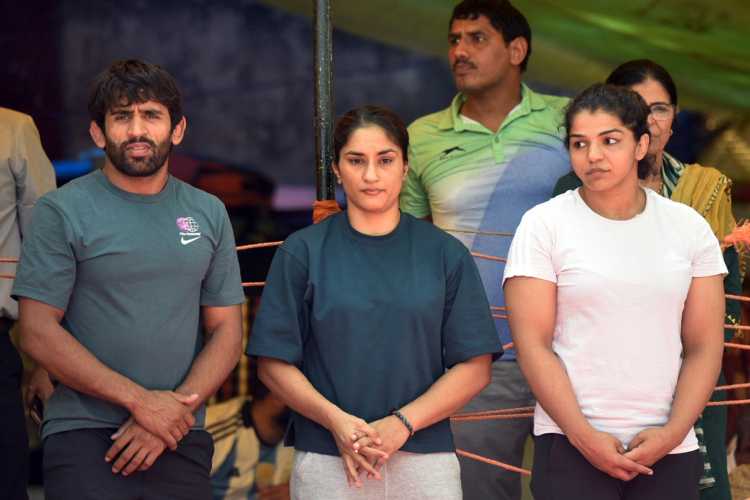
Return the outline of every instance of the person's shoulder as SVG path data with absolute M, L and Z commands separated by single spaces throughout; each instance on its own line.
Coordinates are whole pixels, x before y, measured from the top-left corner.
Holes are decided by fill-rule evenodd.
M 572 188 L 553 197 L 546 201 L 536 205 L 527 211 L 526 215 L 532 214 L 530 216 L 546 219 L 553 219 L 568 212 L 574 208 L 577 202 L 578 195 L 577 188 Z
M 12 126 L 16 126 L 25 124 L 34 122 L 30 115 L 17 111 L 8 108 L 0 107 L 0 123 L 5 124 Z
M 459 257 L 463 255 L 468 255 L 469 251 L 461 241 L 449 232 L 440 228 L 429 221 L 422 219 L 416 218 L 409 214 L 402 212 L 402 217 L 408 218 L 408 223 L 410 227 L 411 237 L 415 244 L 430 247 L 441 248 L 446 251 L 447 255 Z
M 530 89 L 532 93 L 533 99 L 540 103 L 542 103 L 551 110 L 562 115 L 570 102 L 570 98 L 565 96 L 547 94 L 536 92 Z
M 209 207 L 216 209 L 224 209 L 224 204 L 222 200 L 213 194 L 191 185 L 173 176 L 172 181 L 179 196 L 186 197 L 200 204 L 204 204 Z
M 420 117 L 413 121 L 408 127 L 409 139 L 412 146 L 417 145 L 426 140 L 430 140 L 433 136 L 440 135 L 443 131 L 442 125 L 445 121 L 450 119 L 451 111 L 450 106 L 441 110 Z
M 672 217 L 675 222 L 681 221 L 694 223 L 699 222 L 705 222 L 704 217 L 699 214 L 694 208 L 687 204 L 676 201 L 663 196 L 650 189 L 647 189 L 648 203 L 653 203 L 654 209 L 668 217 Z
M 328 234 L 341 224 L 340 218 L 345 217 L 344 211 L 331 215 L 316 224 L 313 224 L 298 230 L 289 235 L 284 241 L 281 248 L 301 260 L 307 260 L 308 256 L 317 249 L 321 248 Z
M 99 186 L 96 177 L 99 173 L 98 169 L 71 180 L 58 188 L 48 192 L 41 197 L 37 203 L 47 203 L 63 207 L 74 206 L 83 202 L 87 203 L 96 197 L 96 192 Z

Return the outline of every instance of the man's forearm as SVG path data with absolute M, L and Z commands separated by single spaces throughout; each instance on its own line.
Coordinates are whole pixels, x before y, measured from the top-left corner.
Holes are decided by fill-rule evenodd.
M 131 411 L 143 392 L 142 387 L 103 364 L 56 321 L 40 317 L 34 307 L 29 308 L 26 300 L 21 300 L 20 312 L 21 348 L 54 377 L 65 385 L 85 394 L 119 405 Z
M 198 394 L 198 399 L 190 405 L 193 411 L 200 407 L 209 397 L 215 393 L 237 364 L 241 355 L 241 346 L 242 340 L 241 321 L 238 315 L 236 320 L 227 321 L 215 328 L 208 336 L 208 340 L 194 362 L 187 376 L 175 391 L 184 395 Z

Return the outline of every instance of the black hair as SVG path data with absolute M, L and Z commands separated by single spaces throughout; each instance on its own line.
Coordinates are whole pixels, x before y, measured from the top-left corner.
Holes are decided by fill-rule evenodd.
M 630 87 L 644 82 L 649 79 L 659 82 L 669 95 L 670 99 L 672 105 L 677 106 L 678 102 L 677 90 L 674 82 L 672 78 L 665 68 L 653 61 L 648 59 L 639 59 L 626 62 L 614 69 L 607 79 L 605 83 L 616 85 Z
M 403 160 L 407 161 L 409 141 L 407 129 L 402 119 L 394 112 L 384 107 L 370 105 L 366 105 L 351 110 L 340 117 L 337 121 L 333 132 L 334 162 L 338 164 L 341 150 L 350 138 L 353 132 L 360 128 L 375 125 L 381 128 L 390 139 L 401 148 Z
M 481 16 L 486 16 L 494 28 L 502 35 L 506 45 L 510 43 L 516 38 L 521 37 L 527 41 L 527 53 L 520 66 L 521 72 L 525 71 L 532 51 L 532 39 L 530 26 L 524 15 L 507 0 L 464 0 L 455 6 L 449 24 L 449 29 L 455 20 L 475 20 Z
M 88 108 L 91 119 L 104 131 L 106 113 L 114 107 L 153 100 L 163 105 L 168 109 L 172 128 L 176 126 L 183 117 L 181 93 L 173 77 L 160 66 L 133 59 L 116 61 L 96 77 L 91 86 Z
M 627 129 L 631 131 L 637 143 L 644 133 L 650 136 L 648 125 L 649 107 L 640 95 L 626 87 L 616 85 L 597 83 L 587 88 L 575 97 L 568 106 L 565 113 L 566 143 L 569 147 L 571 126 L 575 116 L 581 112 L 586 111 L 593 113 L 597 111 L 603 111 L 617 117 Z M 652 159 L 648 154 L 638 162 L 637 174 L 639 179 L 645 179 L 651 170 Z

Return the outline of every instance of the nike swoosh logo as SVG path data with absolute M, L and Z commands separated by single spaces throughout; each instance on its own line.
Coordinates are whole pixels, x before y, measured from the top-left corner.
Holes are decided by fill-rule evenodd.
M 186 245 L 195 241 L 201 237 L 202 236 L 198 236 L 196 237 L 195 237 L 187 239 L 183 237 L 181 237 L 180 241 L 182 245 Z

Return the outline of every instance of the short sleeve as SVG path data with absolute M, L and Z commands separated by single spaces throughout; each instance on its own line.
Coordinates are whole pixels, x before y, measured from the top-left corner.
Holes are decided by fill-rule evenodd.
M 307 267 L 282 245 L 277 251 L 272 261 L 261 299 L 260 307 L 254 323 L 246 351 L 247 355 L 279 359 L 298 366 L 302 363 L 304 342 L 308 329 L 309 321 L 306 300 L 308 285 Z
M 691 264 L 692 270 L 692 277 L 704 277 L 718 275 L 726 275 L 728 272 L 719 243 L 709 224 L 701 217 L 696 223 L 696 236 L 694 246 L 694 250 Z
M 523 216 L 512 241 L 510 248 L 502 282 L 503 286 L 508 279 L 518 276 L 530 277 L 557 283 L 557 278 L 552 259 L 552 246 L 553 236 L 550 230 L 541 217 L 539 211 L 532 209 Z
M 461 255 L 457 262 L 447 275 L 446 290 L 446 300 L 443 323 L 443 340 L 445 364 L 449 367 L 477 356 L 485 354 L 492 354 L 495 360 L 503 354 L 501 342 L 493 321 L 489 305 L 476 264 L 466 249 L 461 246 Z
M 428 217 L 431 213 L 428 195 L 418 172 L 418 164 L 412 149 L 410 146 L 409 151 L 409 163 L 410 167 L 400 195 L 400 206 L 401 210 L 418 218 Z
M 245 299 L 242 289 L 239 265 L 233 232 L 226 209 L 222 205 L 220 212 L 217 216 L 217 223 L 219 239 L 208 269 L 202 283 L 200 301 L 201 306 L 228 306 L 243 303 Z
M 15 298 L 25 297 L 39 301 L 66 311 L 76 278 L 77 263 L 75 255 L 75 236 L 71 225 L 62 211 L 45 197 L 37 203 L 34 212 L 34 221 L 23 241 L 22 252 L 12 293 Z

